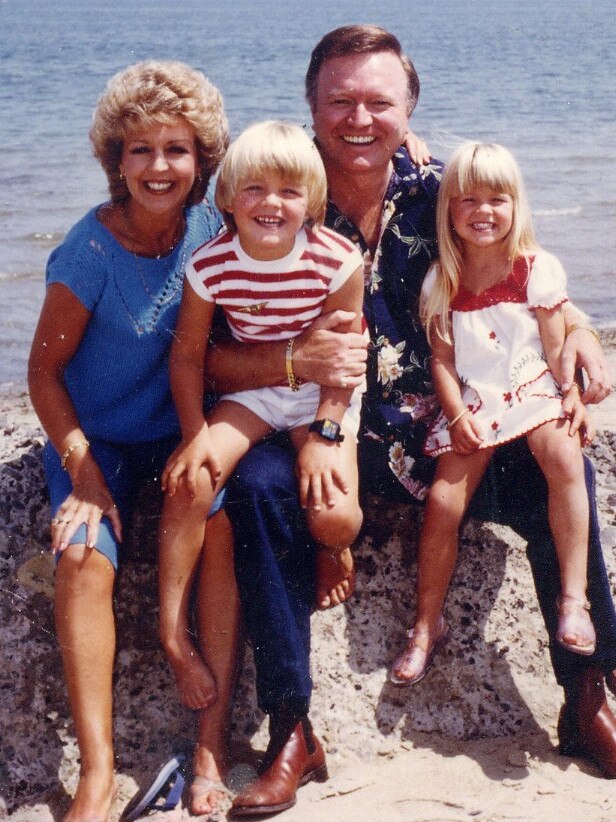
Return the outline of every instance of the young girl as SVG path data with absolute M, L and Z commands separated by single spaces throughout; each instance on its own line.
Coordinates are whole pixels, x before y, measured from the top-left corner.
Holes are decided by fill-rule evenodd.
M 349 549 L 363 520 L 358 501 L 356 446 L 362 388 L 322 388 L 313 383 L 300 384 L 293 372 L 293 340 L 322 313 L 342 308 L 355 314 L 355 319 L 340 331 L 362 331 L 363 261 L 353 244 L 322 225 L 326 202 L 326 176 L 317 148 L 301 128 L 271 121 L 249 127 L 229 148 L 216 185 L 216 203 L 226 219 L 227 230 L 195 251 L 188 265 L 178 324 L 170 358 L 171 385 L 184 439 L 167 463 L 162 479 L 166 495 L 160 536 L 160 632 L 183 695 L 202 685 L 207 676 L 189 639 L 187 617 L 190 585 L 203 541 L 204 522 L 213 500 L 240 459 L 251 447 L 273 431 L 287 430 L 296 452 L 300 499 L 313 537 L 322 548 L 317 553 L 317 596 L 323 606 L 328 589 L 347 579 L 352 563 Z M 263 357 L 269 356 L 268 342 L 288 339 L 280 386 L 259 388 L 259 374 L 254 375 L 255 389 L 224 395 L 206 420 L 203 413 L 204 363 L 214 306 L 221 305 L 235 340 L 262 346 Z M 340 600 L 350 592 L 339 590 Z
M 558 260 L 536 245 L 521 175 L 512 154 L 499 145 L 467 143 L 455 152 L 443 176 L 438 198 L 437 225 L 440 259 L 427 274 L 422 291 L 422 316 L 432 347 L 432 375 L 442 411 L 427 438 L 425 452 L 439 457 L 435 480 L 427 501 L 419 552 L 417 616 L 406 651 L 394 662 L 389 677 L 395 684 L 412 684 L 423 678 L 436 650 L 447 640 L 450 630 L 442 614 L 447 589 L 456 564 L 459 524 L 497 446 L 524 435 L 548 483 L 549 519 L 560 565 L 561 593 L 556 605 L 559 615 L 557 641 L 570 651 L 590 656 L 595 648 L 595 635 L 586 598 L 588 522 L 588 507 L 579 430 L 588 442 L 593 436 L 575 385 L 564 398 L 560 390 L 560 354 L 566 333 L 561 305 L 566 301 L 566 276 Z

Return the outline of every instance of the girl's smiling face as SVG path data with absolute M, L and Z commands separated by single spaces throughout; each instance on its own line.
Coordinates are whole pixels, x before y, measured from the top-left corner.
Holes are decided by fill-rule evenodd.
M 232 202 L 226 209 L 233 216 L 242 249 L 251 257 L 258 260 L 268 260 L 279 259 L 287 255 L 293 249 L 296 235 L 307 219 L 307 206 L 308 196 L 307 187 L 302 184 L 295 184 L 283 176 L 275 172 L 269 172 L 250 177 L 242 181 Z
M 449 212 L 454 232 L 463 244 L 467 243 L 478 248 L 489 248 L 504 241 L 510 232 L 513 222 L 513 201 L 510 195 L 490 188 L 486 186 L 476 186 L 468 192 L 451 198 Z

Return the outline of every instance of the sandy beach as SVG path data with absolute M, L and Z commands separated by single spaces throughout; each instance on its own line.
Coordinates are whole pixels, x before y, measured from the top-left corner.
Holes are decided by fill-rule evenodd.
M 386 665 L 401 642 L 409 614 L 408 561 L 398 525 L 381 519 L 358 547 L 359 591 L 352 605 L 314 617 L 314 725 L 328 752 L 330 781 L 301 788 L 296 806 L 277 817 L 282 822 L 332 822 L 347 818 L 363 822 L 419 822 L 571 819 L 604 822 L 616 818 L 616 782 L 603 780 L 591 764 L 557 755 L 556 722 L 561 696 L 550 669 L 545 639 L 525 559 L 510 531 L 482 526 L 464 532 L 465 552 L 448 607 L 450 619 L 472 610 L 483 613 L 469 627 L 463 622 L 449 649 L 422 684 L 413 689 L 393 689 L 385 684 Z M 62 683 L 51 618 L 49 565 L 43 553 L 48 513 L 40 485 L 40 429 L 23 391 L 0 398 L 0 423 L 3 429 L 1 564 L 4 671 L 0 673 L 3 706 L 0 711 L 5 736 L 0 784 L 0 818 L 31 822 L 61 820 L 77 776 L 76 750 Z M 138 565 L 122 581 L 117 603 L 134 600 L 119 616 L 120 639 L 116 701 L 119 791 L 111 820 L 115 821 L 132 793 L 173 750 L 178 739 L 190 739 L 194 716 L 178 707 L 170 678 L 155 639 L 155 601 L 151 591 L 154 573 Z M 590 451 L 598 470 L 598 498 L 604 549 L 613 589 L 616 581 L 616 470 L 616 396 L 612 395 L 594 412 L 600 433 Z M 249 656 L 233 716 L 233 738 L 240 741 L 250 731 L 254 750 L 264 748 L 264 729 L 255 718 Z M 616 329 L 601 334 L 616 376 Z M 180 807 L 147 818 L 168 822 L 192 818 Z M 372 569 L 372 553 L 379 539 L 387 544 L 387 561 L 379 554 L 383 568 Z M 497 561 L 484 549 L 487 543 L 503 547 Z M 34 491 L 25 487 L 23 477 L 34 475 Z M 464 599 L 457 596 L 467 586 Z

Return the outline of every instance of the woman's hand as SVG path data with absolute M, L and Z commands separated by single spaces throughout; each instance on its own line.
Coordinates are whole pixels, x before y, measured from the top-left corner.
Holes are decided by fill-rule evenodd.
M 407 151 L 412 161 L 418 166 L 430 164 L 431 154 L 425 141 L 409 129 L 406 134 L 403 144 Z
M 340 459 L 338 443 L 329 441 L 315 434 L 309 433 L 305 442 L 298 454 L 295 468 L 299 486 L 300 505 L 305 509 L 310 505 L 314 511 L 320 511 L 324 501 L 328 508 L 334 507 L 338 493 L 348 494 L 349 484 L 339 468 Z
M 565 395 L 563 401 L 563 410 L 569 422 L 569 436 L 572 437 L 579 433 L 581 441 L 584 446 L 591 443 L 596 433 L 596 429 L 591 415 L 582 400 L 578 386 L 574 384 Z
M 586 404 L 596 404 L 601 402 L 610 394 L 612 389 L 610 371 L 602 347 L 594 334 L 589 329 L 582 326 L 571 331 L 567 336 L 561 354 L 561 373 L 563 377 L 561 387 L 566 396 L 574 382 L 576 368 L 582 368 L 587 372 L 589 383 L 581 398 L 582 402 Z
M 182 441 L 169 458 L 162 475 L 161 482 L 163 490 L 171 496 L 175 494 L 180 480 L 185 473 L 186 476 L 186 486 L 191 497 L 196 496 L 198 472 L 204 466 L 208 468 L 214 486 L 218 480 L 221 473 L 219 458 L 206 425 L 189 441 Z
M 450 430 L 450 434 L 452 446 L 455 453 L 463 455 L 468 455 L 474 453 L 480 446 L 483 441 L 481 429 L 471 413 L 469 412 L 462 415 Z
M 101 472 L 93 457 L 88 452 L 71 471 L 71 478 L 73 485 L 73 491 L 60 506 L 51 522 L 52 550 L 54 555 L 66 549 L 71 538 L 82 524 L 86 524 L 86 547 L 94 547 L 97 541 L 100 522 L 103 516 L 108 516 L 117 540 L 122 542 L 122 525 L 119 513 Z
M 356 315 L 349 311 L 337 310 L 321 316 L 311 326 L 295 339 L 293 358 L 294 373 L 302 381 L 309 381 L 332 388 L 354 388 L 361 384 L 365 376 L 367 355 L 367 342 L 363 335 L 345 330 Z

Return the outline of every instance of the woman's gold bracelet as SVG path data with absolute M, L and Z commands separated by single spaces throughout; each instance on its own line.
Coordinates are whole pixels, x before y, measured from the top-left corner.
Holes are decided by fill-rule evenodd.
M 68 447 L 61 457 L 61 465 L 62 469 L 66 470 L 66 464 L 68 459 L 73 452 L 77 449 L 83 447 L 88 448 L 90 444 L 87 439 L 83 439 L 74 443 Z
M 285 356 L 285 362 L 288 384 L 292 391 L 298 391 L 301 384 L 300 380 L 296 378 L 293 369 L 293 364 L 292 360 L 293 354 L 294 339 L 288 339 Z
M 450 421 L 449 421 L 447 425 L 447 429 L 450 430 L 465 414 L 469 413 L 469 409 L 465 408 Z

